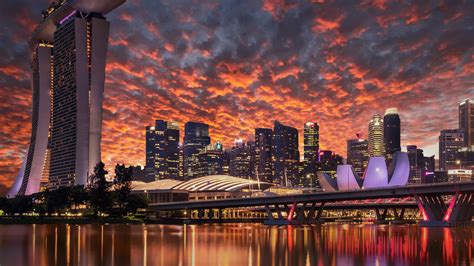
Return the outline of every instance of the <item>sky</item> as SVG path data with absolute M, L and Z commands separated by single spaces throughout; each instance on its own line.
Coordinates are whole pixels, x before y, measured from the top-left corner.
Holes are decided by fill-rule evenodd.
M 182 130 L 186 121 L 209 123 L 212 141 L 221 140 L 227 148 L 237 138 L 252 140 L 255 127 L 273 127 L 274 119 L 299 129 L 301 142 L 304 122 L 319 122 L 321 148 L 333 150 L 346 157 L 346 140 L 360 133 L 366 137 L 369 117 L 391 107 L 398 108 L 402 122 L 402 145 L 413 144 L 425 149 L 425 155 L 437 154 L 439 130 L 458 127 L 458 104 L 463 98 L 474 97 L 474 1 L 301 1 L 237 0 L 233 1 L 130 0 L 106 16 L 111 23 L 105 85 L 102 142 L 102 160 L 108 165 L 119 163 L 144 165 L 145 141 L 145 126 L 153 124 L 155 119 L 179 121 Z M 31 115 L 32 97 L 27 42 L 35 26 L 41 20 L 41 11 L 49 5 L 48 0 L 2 0 L 0 6 L 0 193 L 12 184 L 24 158 L 31 133 Z

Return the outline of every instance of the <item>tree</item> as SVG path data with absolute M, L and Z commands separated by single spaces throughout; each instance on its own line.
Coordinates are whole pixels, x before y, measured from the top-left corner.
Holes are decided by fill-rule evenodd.
M 9 208 L 9 202 L 7 198 L 5 197 L 0 197 L 0 211 L 4 212 L 8 212 L 6 210 L 10 209 Z
M 70 208 L 74 207 L 75 208 L 79 205 L 84 204 L 89 200 L 89 196 L 86 190 L 83 185 L 77 185 L 72 188 L 69 196 L 70 198 L 69 200 L 71 204 Z
M 64 211 L 66 209 L 71 205 L 70 201 L 69 196 L 71 192 L 71 188 L 67 187 L 61 187 L 55 190 L 46 190 L 44 193 L 44 206 L 46 211 L 50 214 L 52 213 Z
M 142 195 L 135 194 L 131 194 L 130 196 L 129 194 L 128 200 L 126 206 L 126 211 L 129 212 L 135 213 L 139 208 L 147 208 L 148 206 L 148 201 L 146 197 Z
M 109 189 L 112 185 L 112 183 L 106 180 L 106 175 L 109 173 L 105 170 L 105 166 L 103 162 L 99 162 L 94 168 L 94 172 L 88 179 L 88 188 L 90 199 L 89 201 L 91 206 L 94 210 L 96 216 L 100 212 L 106 212 L 110 210 L 112 205 L 112 201 Z
M 24 213 L 31 212 L 33 209 L 33 199 L 31 196 L 27 196 L 19 195 L 21 196 L 17 196 L 14 198 L 8 199 L 8 203 L 6 207 L 7 207 L 4 211 L 9 214 L 13 214 L 18 213 L 22 215 Z
M 132 173 L 132 168 L 130 167 L 125 167 L 125 165 L 121 165 L 117 164 L 115 168 L 115 184 L 114 188 L 115 188 L 116 199 L 119 206 L 124 212 L 125 208 L 126 203 L 127 204 L 129 196 L 130 196 L 131 189 Z

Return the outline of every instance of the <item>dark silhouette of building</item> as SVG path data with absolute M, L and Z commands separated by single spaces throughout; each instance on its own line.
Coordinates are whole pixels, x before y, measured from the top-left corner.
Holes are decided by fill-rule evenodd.
M 459 127 L 460 131 L 464 134 L 464 147 L 470 147 L 474 145 L 474 99 L 465 99 L 459 103 Z
M 147 127 L 146 136 L 146 168 L 147 178 L 150 179 L 154 176 L 154 180 L 165 179 L 179 179 L 179 125 L 175 122 L 169 122 L 161 120 L 156 120 L 154 127 Z
M 272 144 L 273 130 L 266 128 L 255 128 L 255 155 L 256 171 L 256 176 L 260 180 L 266 182 L 271 182 L 272 174 Z
M 429 183 L 433 182 L 427 180 L 427 175 L 434 172 L 435 168 L 435 160 L 434 156 L 429 157 L 425 157 L 422 149 L 418 149 L 416 145 L 407 145 L 407 151 L 410 165 L 410 169 L 409 184 L 419 184 L 427 182 Z
M 386 110 L 383 120 L 384 128 L 383 134 L 384 138 L 385 150 L 388 164 L 392 159 L 394 153 L 401 150 L 401 146 L 400 141 L 401 135 L 400 131 L 401 131 L 400 119 L 397 108 L 390 108 Z
M 187 122 L 185 125 L 185 130 L 183 152 L 184 158 L 183 166 L 185 179 L 188 180 L 194 178 L 198 176 L 199 166 L 199 162 L 197 156 L 201 150 L 202 150 L 208 145 L 209 145 L 211 140 L 209 136 L 209 125 L 203 123 L 193 122 Z
M 145 168 L 140 167 L 142 166 L 136 165 L 138 166 L 130 166 L 130 167 L 132 170 L 132 181 L 151 182 L 155 180 L 153 179 L 148 179 L 146 173 Z
M 319 155 L 319 160 L 318 171 L 320 171 L 331 174 L 335 174 L 338 165 L 344 164 L 342 156 L 338 155 L 334 152 L 330 150 L 320 150 Z
M 356 138 L 358 139 L 351 139 L 347 141 L 347 164 L 352 165 L 355 172 L 361 176 L 363 175 L 366 167 L 367 167 L 369 158 L 368 151 L 368 141 L 364 139 Z
M 290 185 L 292 180 L 295 180 L 299 178 L 298 173 L 299 160 L 298 137 L 298 132 L 296 128 L 286 126 L 275 120 L 274 125 L 274 131 L 272 143 L 273 169 L 272 182 L 275 183 L 285 185 Z
M 456 162 L 456 155 L 459 150 L 464 146 L 464 134 L 461 130 L 457 129 L 445 129 L 440 132 L 439 141 L 439 170 L 443 170 L 447 171 L 449 170 L 458 169 L 459 167 Z

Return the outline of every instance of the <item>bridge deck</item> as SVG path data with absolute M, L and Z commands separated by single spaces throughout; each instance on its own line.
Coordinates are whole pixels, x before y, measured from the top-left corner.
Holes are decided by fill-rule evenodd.
M 244 198 L 200 201 L 177 202 L 154 204 L 149 205 L 148 210 L 152 212 L 159 211 L 166 211 L 190 209 L 233 208 L 259 206 L 263 206 L 273 204 L 287 204 L 311 202 L 335 202 L 355 200 L 394 198 L 412 197 L 415 195 L 451 195 L 457 192 L 474 192 L 474 182 L 466 182 L 462 183 L 445 183 L 425 185 L 415 185 L 396 187 L 372 189 L 353 190 L 349 191 L 329 192 L 324 192 L 266 197 Z

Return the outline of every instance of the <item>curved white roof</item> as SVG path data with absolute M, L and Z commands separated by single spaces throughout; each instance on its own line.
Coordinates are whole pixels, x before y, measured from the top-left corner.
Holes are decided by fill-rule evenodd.
M 143 190 L 143 191 L 147 190 L 151 191 L 152 190 L 162 190 L 171 189 L 175 186 L 183 182 L 183 181 L 176 180 L 170 179 L 161 179 L 163 180 L 159 180 L 151 182 L 132 181 L 132 190 L 137 191 Z
M 260 185 L 260 190 L 264 190 L 272 186 L 272 184 L 265 182 L 258 182 L 254 180 L 250 180 L 226 175 L 213 175 L 193 179 L 180 183 L 173 187 L 173 189 L 192 191 L 238 191 L 243 189 L 248 188 L 258 189 Z

